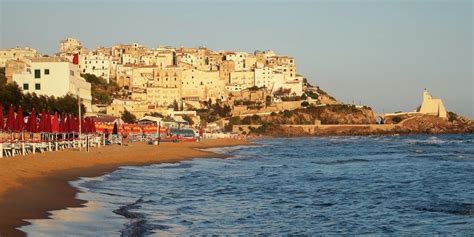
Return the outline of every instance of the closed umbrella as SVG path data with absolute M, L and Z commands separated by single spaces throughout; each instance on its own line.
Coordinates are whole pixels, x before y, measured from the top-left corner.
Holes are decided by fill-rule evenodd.
M 90 132 L 89 129 L 89 118 L 85 118 L 81 121 L 83 121 L 82 123 L 82 127 L 83 133 L 87 133 L 86 134 Z
M 73 131 L 75 132 L 79 132 L 79 118 L 75 116 L 74 115 L 73 124 Z
M 72 117 L 69 113 L 67 116 L 66 126 L 67 128 L 67 132 L 69 133 L 73 132 L 72 125 L 73 127 L 72 122 Z
M 48 113 L 46 113 L 45 120 L 45 132 L 50 133 L 52 132 L 51 119 L 51 115 Z
M 59 129 L 61 133 L 65 133 L 67 132 L 66 121 L 66 117 L 68 117 L 64 114 L 62 114 L 61 117 L 60 127 Z
M 46 116 L 47 116 L 44 110 L 43 110 L 41 114 L 40 120 L 38 128 L 38 132 L 46 132 L 45 128 L 46 120 L 47 119 Z
M 21 104 L 18 109 L 17 116 L 16 114 L 16 119 L 14 129 L 15 132 L 22 132 L 24 129 L 24 121 L 23 110 L 21 106 Z
M 96 133 L 96 129 L 94 120 L 92 117 L 90 120 L 90 125 L 91 131 L 92 133 Z
M 37 132 L 37 128 L 36 113 L 34 108 L 33 108 L 30 114 L 28 119 L 27 130 L 28 132 L 35 133 Z
M 113 127 L 112 134 L 117 135 L 118 135 L 118 127 L 116 122 L 115 122 Z
M 12 103 L 9 108 L 9 109 L 5 126 L 5 130 L 12 132 L 13 131 L 15 126 L 14 127 L 15 122 L 14 115 L 14 109 Z
M 54 133 L 59 133 L 59 129 L 58 114 L 56 111 L 54 114 L 54 116 L 52 120 L 51 132 Z

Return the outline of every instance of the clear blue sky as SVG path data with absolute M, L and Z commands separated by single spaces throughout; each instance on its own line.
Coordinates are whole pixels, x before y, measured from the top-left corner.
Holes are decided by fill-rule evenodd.
M 474 118 L 473 95 L 473 2 L 469 0 L 463 1 L 300 1 L 237 1 L 229 0 L 217 1 L 115 1 L 111 0 L 89 1 L 1 0 L 1 36 L 0 47 L 30 46 L 38 49 L 45 54 L 52 54 L 58 51 L 59 40 L 69 36 L 80 39 L 85 47 L 108 46 L 117 43 L 138 42 L 150 47 L 159 45 L 182 46 L 205 46 L 215 50 L 226 49 L 252 52 L 256 49 L 272 49 L 278 53 L 295 56 L 299 73 L 344 102 L 360 102 L 372 106 L 377 112 L 411 111 L 420 104 L 423 89 L 427 88 L 434 96 L 443 98 L 448 109 Z

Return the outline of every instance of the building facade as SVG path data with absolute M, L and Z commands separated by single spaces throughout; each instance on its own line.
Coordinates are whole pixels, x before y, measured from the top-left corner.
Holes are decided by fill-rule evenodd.
M 47 57 L 45 58 L 33 58 L 27 62 L 27 66 L 23 72 L 13 74 L 13 81 L 17 83 L 24 93 L 34 93 L 38 95 L 42 95 L 60 97 L 70 94 L 75 95 L 79 95 L 88 113 L 92 110 L 91 84 L 80 76 L 80 70 L 78 66 L 71 63 L 65 59 L 56 57 Z

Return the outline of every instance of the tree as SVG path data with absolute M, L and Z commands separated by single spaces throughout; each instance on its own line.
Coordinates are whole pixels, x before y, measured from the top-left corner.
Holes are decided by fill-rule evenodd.
M 267 106 L 271 105 L 272 99 L 273 98 L 269 95 L 267 95 L 266 97 L 265 104 L 266 102 L 266 106 Z
M 175 99 L 173 102 L 173 107 L 174 111 L 179 111 L 179 105 L 177 101 Z
M 27 93 L 23 94 L 21 90 L 16 83 L 8 83 L 10 84 L 0 85 L 0 100 L 1 104 L 4 108 L 8 108 L 11 104 L 15 107 L 22 106 L 24 111 L 27 112 L 31 111 L 33 107 L 38 111 L 46 111 L 50 113 L 58 112 L 62 112 L 77 115 L 78 113 L 78 103 L 76 95 L 68 94 L 62 97 L 58 97 L 41 95 L 39 96 L 34 93 Z M 81 110 L 84 115 L 85 112 L 85 106 L 81 103 Z
M 126 123 L 135 123 L 136 121 L 136 116 L 131 113 L 127 110 L 125 110 L 122 114 L 122 120 Z
M 301 104 L 302 107 L 308 107 L 309 106 L 309 102 L 305 101 L 304 100 Z
M 7 81 L 5 70 L 5 67 L 1 67 L 0 70 L 0 85 L 4 85 L 8 82 Z
M 188 115 L 183 115 L 182 118 L 186 121 L 187 121 L 190 126 L 194 125 L 194 122 L 192 118 Z

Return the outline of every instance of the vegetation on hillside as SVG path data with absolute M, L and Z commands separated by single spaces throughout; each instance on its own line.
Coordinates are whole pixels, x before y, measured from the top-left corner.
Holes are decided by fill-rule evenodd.
M 135 123 L 136 121 L 137 120 L 135 115 L 131 113 L 127 110 L 125 110 L 122 114 L 121 119 L 122 117 L 122 120 L 126 123 Z
M 118 91 L 119 87 L 114 81 L 110 81 L 110 83 L 109 83 L 104 79 L 100 77 L 98 77 L 92 74 L 83 74 L 81 75 L 87 82 L 91 83 L 91 87 L 92 103 L 97 104 L 109 104 L 112 102 L 114 93 Z
M 204 109 L 200 109 L 196 110 L 198 116 L 199 116 L 202 123 L 205 124 L 209 123 L 214 122 L 222 118 L 227 118 L 231 116 L 232 109 L 229 105 L 218 100 L 217 100 L 213 105 L 211 100 L 209 100 L 206 104 L 205 102 L 206 108 Z

